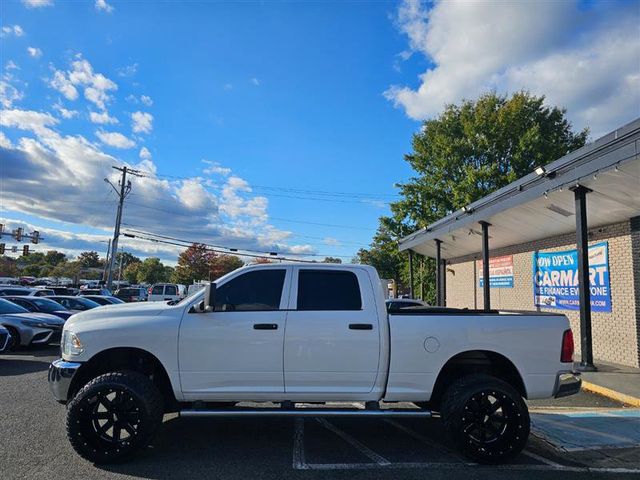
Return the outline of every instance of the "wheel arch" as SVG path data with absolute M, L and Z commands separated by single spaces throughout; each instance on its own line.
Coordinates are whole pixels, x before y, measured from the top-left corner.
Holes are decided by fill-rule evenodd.
M 68 400 L 72 399 L 81 388 L 94 378 L 100 375 L 116 371 L 136 371 L 149 377 L 157 387 L 163 397 L 166 412 L 177 411 L 178 406 L 169 377 L 165 368 L 158 358 L 146 350 L 134 347 L 117 347 L 104 350 L 91 357 L 88 361 L 84 362 L 73 377 L 68 393 Z
M 441 400 L 448 386 L 463 376 L 475 374 L 487 374 L 505 381 L 518 391 L 523 398 L 527 398 L 527 392 L 522 376 L 512 361 L 502 354 L 494 351 L 478 349 L 459 352 L 447 360 L 441 369 L 436 379 L 429 403 L 430 407 L 435 410 L 439 410 Z

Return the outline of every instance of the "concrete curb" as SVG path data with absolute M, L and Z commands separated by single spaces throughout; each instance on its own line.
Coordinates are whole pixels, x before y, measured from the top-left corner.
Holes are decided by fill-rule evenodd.
M 592 392 L 619 402 L 624 404 L 628 406 L 636 407 L 640 407 L 640 398 L 635 397 L 604 387 L 582 380 L 582 388 L 587 391 Z

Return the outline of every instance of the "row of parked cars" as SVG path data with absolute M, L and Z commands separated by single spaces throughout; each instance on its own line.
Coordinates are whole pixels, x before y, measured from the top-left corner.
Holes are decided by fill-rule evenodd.
M 19 346 L 44 345 L 59 341 L 64 323 L 72 314 L 105 305 L 119 304 L 127 302 L 180 300 L 188 293 L 185 285 L 169 284 L 157 284 L 147 289 L 143 287 L 128 287 L 117 290 L 114 294 L 103 288 L 74 290 L 66 287 L 42 287 L 30 288 L 18 286 L 0 286 L 0 352 Z

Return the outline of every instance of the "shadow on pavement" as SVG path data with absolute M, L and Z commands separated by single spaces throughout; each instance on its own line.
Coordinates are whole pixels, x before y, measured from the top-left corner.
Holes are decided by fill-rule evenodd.
M 7 376 L 14 376 L 28 374 L 47 370 L 50 362 L 17 359 L 13 358 L 5 358 L 0 355 L 0 377 Z

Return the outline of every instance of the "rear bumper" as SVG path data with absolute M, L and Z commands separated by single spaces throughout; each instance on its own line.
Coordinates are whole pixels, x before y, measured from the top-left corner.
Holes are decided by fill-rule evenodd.
M 581 380 L 579 372 L 562 372 L 557 375 L 554 390 L 554 398 L 559 398 L 573 395 L 579 392 L 581 388 Z
M 55 399 L 59 402 L 63 404 L 67 402 L 69 389 L 74 376 L 82 364 L 74 362 L 69 362 L 62 359 L 57 359 L 49 365 L 48 378 L 49 387 Z

